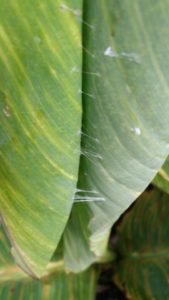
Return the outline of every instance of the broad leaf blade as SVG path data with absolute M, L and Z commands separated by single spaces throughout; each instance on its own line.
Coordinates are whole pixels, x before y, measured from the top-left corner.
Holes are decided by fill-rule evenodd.
M 162 193 L 157 190 L 146 193 L 146 191 L 136 202 L 133 208 L 126 214 L 117 228 L 117 241 L 116 250 L 120 258 L 119 262 L 116 266 L 116 271 L 114 275 L 114 279 L 121 289 L 124 289 L 129 299 L 167 299 L 169 294 L 168 278 L 169 268 L 169 251 L 168 253 L 169 243 L 168 237 L 169 227 L 168 213 L 169 211 L 169 199 L 168 195 Z
M 60 272 L 48 278 L 41 279 L 40 281 L 31 280 L 27 278 L 22 280 L 12 281 L 8 281 L 0 284 L 0 297 L 5 300 L 8 299 L 13 300 L 17 299 L 24 300 L 30 299 L 37 300 L 70 300 L 70 299 L 74 300 L 78 299 L 79 300 L 95 300 L 96 286 L 97 274 L 96 269 L 92 268 L 87 271 L 76 275 L 72 274 L 67 274 L 63 272 Z
M 83 155 L 80 166 L 80 176 L 78 188 L 86 193 L 82 192 L 81 201 L 92 201 L 86 204 L 92 217 L 88 222 L 87 226 L 82 214 L 82 223 L 84 223 L 84 231 L 88 232 L 88 243 L 89 251 L 93 251 L 97 257 L 102 255 L 105 251 L 110 230 L 112 225 L 145 188 L 155 175 L 168 155 L 169 147 L 169 75 L 168 71 L 169 65 L 169 53 L 167 49 L 168 42 L 169 12 L 169 1 L 158 2 L 141 0 L 134 1 L 128 0 L 122 1 L 91 1 L 87 0 L 84 7 L 84 18 L 85 22 L 83 39 L 84 45 L 83 86 L 83 105 L 84 111 L 83 118 L 82 151 Z M 83 209 L 83 205 L 78 207 L 79 211 Z M 76 237 L 72 234 L 72 239 Z
M 96 284 L 98 276 L 98 270 L 94 267 L 93 267 L 82 273 L 77 275 L 70 273 L 65 273 L 63 269 L 63 261 L 54 261 L 48 265 L 45 274 L 43 278 L 39 280 L 33 280 L 28 276 L 20 269 L 16 265 L 10 255 L 10 246 L 3 230 L 0 226 L 0 299 L 7 300 L 7 299 L 14 300 L 16 299 L 25 300 L 29 299 L 34 300 L 68 300 L 72 299 L 77 300 L 85 300 L 95 300 Z
M 78 300 L 94 300 L 95 298 L 96 289 L 97 271 L 93 268 L 77 275 L 71 274 L 67 274 L 63 272 L 59 272 L 48 277 L 43 278 L 39 281 L 35 280 L 30 280 L 29 278 L 21 279 L 15 281 L 14 278 L 5 282 L 1 282 L 0 287 L 0 295 L 1 299 L 8 299 L 13 300 L 17 299 L 24 300 L 28 299 L 35 300 Z
M 81 73 L 74 73 L 74 65 L 81 71 L 81 34 L 80 30 L 81 24 L 77 15 L 77 9 L 81 9 L 82 2 L 74 0 L 65 1 L 64 7 L 60 0 L 40 1 L 24 1 L 20 0 L 10 1 L 0 0 L 0 137 L 0 209 L 10 239 L 15 249 L 15 253 L 30 274 L 40 276 L 53 253 L 63 231 L 69 215 L 76 185 L 79 160 L 80 137 L 78 133 L 81 126 L 81 96 L 78 92 L 81 86 Z

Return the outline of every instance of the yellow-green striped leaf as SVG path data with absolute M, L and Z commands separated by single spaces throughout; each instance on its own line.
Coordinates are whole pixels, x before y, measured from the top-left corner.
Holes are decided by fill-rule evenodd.
M 10 246 L 3 230 L 0 226 L 0 299 L 5 300 L 71 300 L 94 300 L 95 298 L 96 287 L 96 283 L 98 276 L 98 270 L 94 267 L 93 267 L 82 273 L 77 275 L 70 273 L 65 273 L 63 270 L 63 261 L 54 261 L 49 263 L 44 275 L 40 280 L 35 280 L 31 278 L 22 271 L 14 262 L 12 258 L 9 253 L 10 249 Z
M 81 41 L 81 19 L 80 14 L 83 1 L 69 0 L 64 1 L 64 6 L 61 0 L 34 0 L 24 1 L 20 0 L 10 1 L 0 0 L 0 209 L 5 227 L 13 247 L 13 253 L 17 261 L 25 271 L 35 276 L 41 276 L 57 245 L 66 223 L 70 212 L 76 186 L 79 161 L 80 136 L 79 131 L 81 127 L 81 95 L 79 91 L 81 87 L 81 62 L 82 58 Z
M 14 278 L 9 281 L 7 281 L 0 283 L 0 295 L 1 299 L 6 300 L 68 300 L 87 300 L 95 300 L 97 272 L 92 268 L 84 272 L 76 275 L 72 274 L 65 274 L 64 272 L 60 272 L 50 277 L 43 278 L 39 281 L 31 280 L 28 278 L 22 279 L 15 281 Z M 16 268 L 10 271 L 16 272 Z
M 168 299 L 169 293 L 168 277 L 169 271 L 169 241 L 168 237 L 169 227 L 169 221 L 168 217 L 169 207 L 169 196 L 160 192 L 157 189 L 149 192 L 145 192 L 136 202 L 133 208 L 129 212 L 125 214 L 122 220 L 117 228 L 116 237 L 117 242 L 116 249 L 118 256 L 118 260 L 113 278 L 120 288 L 124 290 L 128 298 L 132 300 L 138 299 L 139 300 L 145 300 L 154 299 L 159 300 L 164 299 Z

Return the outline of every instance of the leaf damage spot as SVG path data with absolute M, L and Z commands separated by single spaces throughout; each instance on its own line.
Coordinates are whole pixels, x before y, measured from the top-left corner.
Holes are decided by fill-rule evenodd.
M 84 71 L 81 73 L 94 76 L 99 77 L 101 77 L 101 74 L 97 72 L 92 72 Z
M 132 127 L 131 130 L 134 134 L 140 136 L 141 134 L 141 129 L 138 127 Z
M 98 201 L 96 202 L 100 201 L 98 202 L 102 201 L 105 201 L 105 198 L 101 197 L 97 197 L 85 196 L 75 196 L 74 201 L 75 203 L 84 202 L 93 202 Z
M 138 64 L 142 63 L 141 62 L 140 56 L 137 53 L 133 52 L 129 53 L 125 52 L 118 53 L 113 50 L 112 47 L 109 46 L 109 48 L 108 46 L 104 52 L 104 56 L 107 56 L 113 58 L 127 58 L 129 61 L 134 62 Z
M 64 4 L 61 4 L 60 7 L 61 11 L 64 12 L 70 12 L 74 15 L 77 16 L 81 16 L 82 14 L 81 10 L 79 9 L 73 9 Z
M 6 106 L 3 108 L 3 112 L 5 116 L 9 118 L 10 116 L 11 118 L 11 111 L 9 107 L 10 106 Z
M 34 38 L 33 39 L 36 44 L 40 44 L 42 41 L 40 37 L 38 36 L 34 36 Z
M 98 72 L 83 71 L 82 72 L 83 74 L 99 77 L 101 77 L 101 74 Z M 70 72 L 71 74 L 74 73 L 81 73 L 80 69 L 76 66 L 73 66 Z
M 78 91 L 79 94 L 83 94 L 89 97 L 89 98 L 96 99 L 95 95 L 85 92 L 80 89 Z
M 71 74 L 74 73 L 79 73 L 80 71 L 78 67 L 76 66 L 72 67 L 72 68 L 70 72 Z
M 83 150 L 83 152 L 82 150 L 80 154 L 88 158 L 96 158 L 102 160 L 103 160 L 103 157 L 98 153 L 93 152 L 91 151 Z
M 84 132 L 80 130 L 79 133 L 81 136 L 84 136 L 86 140 L 92 140 L 92 142 L 96 142 L 94 143 L 100 144 L 100 140 L 97 138 L 87 134 Z
M 105 198 L 100 195 L 99 194 L 98 192 L 94 190 L 90 190 L 76 189 L 76 193 L 74 198 L 74 202 L 88 202 L 101 201 L 105 201 Z
M 112 47 L 109 47 L 104 51 L 104 55 L 107 56 L 115 58 L 115 57 L 119 57 L 119 55 L 115 52 L 113 51 Z
M 93 58 L 95 58 L 95 54 L 94 54 L 91 52 L 86 48 L 82 45 L 80 45 L 80 49 L 81 47 L 84 51 L 85 52 Z
M 121 57 L 125 57 L 129 59 L 128 60 L 136 63 L 139 64 L 141 63 L 140 57 L 137 53 L 133 52 L 131 53 L 122 52 L 120 55 Z
M 62 4 L 61 3 L 60 8 L 62 12 L 67 12 L 71 13 L 75 16 L 79 18 L 76 19 L 88 27 L 93 30 L 94 28 L 95 30 L 95 26 L 90 24 L 82 19 L 81 17 L 82 15 L 82 11 L 79 9 L 75 9 L 71 8 L 64 4 Z

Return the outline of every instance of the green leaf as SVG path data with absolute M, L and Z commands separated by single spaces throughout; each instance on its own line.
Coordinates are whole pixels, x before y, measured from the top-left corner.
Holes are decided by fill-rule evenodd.
M 66 269 L 71 270 L 73 270 L 73 272 L 80 272 L 87 268 L 85 267 L 90 265 L 97 260 L 93 252 L 89 250 L 88 241 L 88 237 L 89 233 L 87 230 L 87 225 L 90 218 L 88 214 L 88 210 L 87 210 L 85 205 L 83 205 L 83 209 L 78 207 L 80 205 L 81 207 L 81 204 L 76 204 L 71 214 L 68 225 L 64 233 L 63 239 L 64 245 L 64 262 Z
M 63 270 L 63 261 L 57 261 L 49 263 L 45 273 L 44 277 L 39 280 L 33 280 L 22 271 L 18 268 L 12 259 L 9 253 L 10 249 L 9 243 L 1 226 L 0 229 L 0 299 L 6 300 L 8 299 L 13 300 L 17 299 L 22 300 L 29 300 L 27 299 L 36 300 L 78 300 L 95 300 L 96 283 L 98 276 L 98 270 L 94 267 L 93 267 L 82 273 L 77 275 L 70 273 L 65 273 Z
M 62 240 L 64 244 L 64 262 L 65 268 L 74 272 L 81 272 L 83 271 L 94 262 L 103 263 L 113 261 L 114 257 L 113 253 L 107 250 L 107 248 L 105 252 L 105 243 L 107 244 L 107 237 L 105 234 L 105 241 L 104 243 L 102 239 L 102 244 L 99 245 L 98 249 L 95 250 L 99 252 L 102 251 L 102 257 L 96 255 L 89 247 L 89 238 L 90 232 L 88 228 L 88 224 L 92 216 L 86 205 L 81 203 L 77 203 L 74 207 L 72 211 L 71 215 Z
M 83 231 L 88 235 L 88 252 L 92 251 L 96 255 L 96 260 L 103 255 L 106 248 L 110 230 L 112 225 L 145 188 L 150 182 L 160 168 L 167 156 L 169 151 L 169 55 L 167 47 L 168 42 L 169 12 L 169 1 L 138 0 L 134 1 L 130 0 L 118 1 L 113 0 L 92 1 L 86 0 L 84 7 L 84 23 L 83 37 L 84 51 L 83 74 L 83 111 L 82 144 L 82 156 L 80 164 L 80 175 L 78 187 L 81 191 L 79 199 L 83 201 L 92 201 L 77 207 L 82 217 Z M 89 217 L 87 224 L 82 212 L 85 204 L 87 208 Z M 76 236 L 72 231 L 72 245 L 76 245 Z M 65 252 L 70 251 L 75 256 L 73 249 L 66 247 Z
M 169 241 L 168 237 L 169 231 L 169 220 L 168 216 L 169 208 L 169 196 L 157 190 L 154 190 L 149 192 L 145 192 L 136 202 L 133 208 L 125 214 L 122 220 L 117 227 L 117 241 L 116 250 L 119 256 L 119 260 L 116 266 L 116 270 L 114 275 L 114 279 L 121 289 L 125 291 L 129 299 L 142 299 L 146 300 L 153 299 L 167 299 L 169 294 L 168 276 L 169 270 Z
M 48 278 L 43 278 L 39 281 L 31 280 L 27 278 L 20 280 L 15 281 L 14 278 L 10 281 L 6 281 L 0 284 L 0 295 L 1 299 L 7 300 L 8 299 L 12 300 L 16 299 L 25 300 L 29 299 L 38 300 L 67 300 L 72 299 L 84 300 L 88 299 L 89 300 L 95 300 L 96 285 L 97 273 L 93 267 L 87 271 L 76 275 L 72 274 L 65 274 L 64 272 L 60 272 Z M 12 271 L 16 271 L 15 269 Z
M 81 87 L 81 62 L 82 58 L 81 41 L 81 24 L 79 14 L 83 1 L 71 0 L 67 1 L 53 0 L 8 1 L 0 0 L 0 131 L 0 209 L 6 229 L 14 248 L 13 253 L 20 265 L 32 276 L 41 276 L 59 241 L 70 213 L 76 185 L 79 162 L 81 117 L 81 96 L 78 91 Z M 80 73 L 74 72 L 76 66 Z
M 153 180 L 153 184 L 155 185 L 162 190 L 167 193 L 169 193 L 169 157 L 168 157 L 165 162 L 164 164 L 158 173 Z

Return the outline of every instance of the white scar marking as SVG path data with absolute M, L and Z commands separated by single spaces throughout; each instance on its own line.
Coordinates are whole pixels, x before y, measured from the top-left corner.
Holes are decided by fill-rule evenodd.
M 94 190 L 90 190 L 78 189 L 77 187 L 76 192 L 79 193 L 91 193 L 98 194 L 98 192 Z
M 70 12 L 74 15 L 77 16 L 81 16 L 82 13 L 81 10 L 77 9 L 73 9 L 64 4 L 62 4 L 61 3 L 60 8 L 63 12 Z
M 141 136 L 141 129 L 138 127 L 134 127 L 130 129 L 132 130 L 131 131 L 135 134 L 139 136 L 140 134 Z
M 80 69 L 76 66 L 72 67 L 72 68 L 70 72 L 71 73 L 79 73 L 80 71 Z
M 72 67 L 72 68 L 70 72 L 71 73 L 78 73 L 82 72 L 84 74 L 90 75 L 94 76 L 101 77 L 101 74 L 97 72 L 94 72 L 82 71 L 76 66 Z
M 134 52 L 128 53 L 124 52 L 118 53 L 113 50 L 112 47 L 109 46 L 104 52 L 104 55 L 107 56 L 114 58 L 127 58 L 128 60 L 136 63 L 139 64 L 141 63 L 141 60 L 138 54 Z
M 83 196 L 78 196 L 76 197 L 75 195 L 74 202 L 88 202 L 101 201 L 105 201 L 105 198 L 101 197 L 95 197 L 85 196 L 87 197 Z
M 122 52 L 120 55 L 121 57 L 125 57 L 129 59 L 128 60 L 132 61 L 138 64 L 142 63 L 141 62 L 140 58 L 138 54 L 133 52 L 131 53 Z
M 116 52 L 115 53 L 111 47 L 109 47 L 104 51 L 104 55 L 107 56 L 112 57 L 116 58 L 114 57 L 119 57 L 119 56 Z
M 96 72 L 91 72 L 83 71 L 84 74 L 93 75 L 99 77 L 101 77 L 101 74 Z
M 89 50 L 84 47 L 85 46 L 80 45 L 81 48 L 88 54 L 93 58 L 95 58 L 95 55 L 89 51 Z
M 77 19 L 82 23 L 89 27 L 89 28 L 93 30 L 94 28 L 95 30 L 95 26 L 90 24 L 89 23 L 85 21 L 81 18 L 82 12 L 80 9 L 73 9 L 64 4 L 62 4 L 61 3 L 60 8 L 63 12 L 69 12 L 73 14 L 73 15 L 78 17 Z
M 79 94 L 83 94 L 93 99 L 96 99 L 95 95 L 88 93 L 85 92 L 79 89 L 78 92 Z
M 9 106 L 7 106 L 3 108 L 3 112 L 6 117 L 10 117 L 11 116 L 11 112 Z

